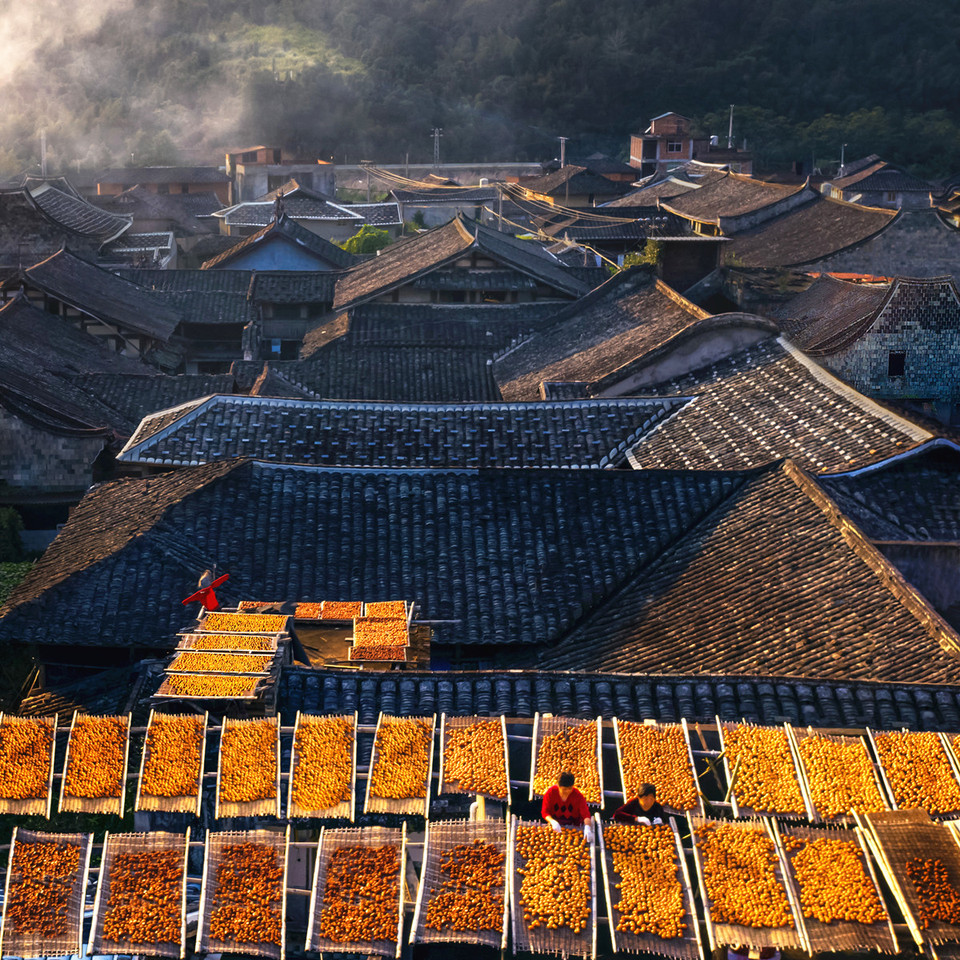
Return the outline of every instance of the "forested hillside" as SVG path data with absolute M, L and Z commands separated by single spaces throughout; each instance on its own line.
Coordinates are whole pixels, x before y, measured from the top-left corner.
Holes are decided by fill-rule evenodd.
M 875 151 L 933 177 L 960 170 L 960 24 L 949 5 L 931 0 L 789 0 L 606 0 L 597 4 L 577 0 L 382 0 L 149 0 L 112 0 L 87 9 L 41 0 L 38 14 L 24 26 L 0 76 L 6 109 L 0 122 L 0 173 L 37 163 L 39 129 L 46 128 L 53 166 L 167 162 L 220 154 L 223 147 L 265 142 L 337 159 L 421 160 L 431 156 L 430 128 L 443 126 L 442 155 L 446 160 L 543 158 L 554 155 L 557 135 L 571 136 L 573 156 L 598 149 L 624 154 L 629 135 L 669 108 L 696 119 L 703 132 L 725 135 L 728 104 L 737 104 L 735 138 L 757 152 L 762 163 L 836 158 L 844 141 L 848 157 Z

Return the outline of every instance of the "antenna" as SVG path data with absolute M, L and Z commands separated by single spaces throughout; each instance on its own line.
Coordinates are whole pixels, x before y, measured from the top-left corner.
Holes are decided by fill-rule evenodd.
M 561 170 L 565 165 L 565 145 L 569 138 L 561 136 L 556 138 L 560 141 L 560 164 Z
M 733 150 L 733 126 L 734 104 L 730 104 L 730 112 L 728 132 L 727 149 L 729 150 Z
M 432 136 L 434 140 L 434 155 L 433 164 L 435 173 L 439 173 L 440 163 L 440 153 L 439 140 L 443 135 L 442 128 L 435 127 L 432 132 Z

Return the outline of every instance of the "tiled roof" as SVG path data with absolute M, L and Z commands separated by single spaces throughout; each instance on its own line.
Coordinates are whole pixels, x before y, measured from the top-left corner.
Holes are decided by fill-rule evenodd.
M 375 724 L 381 711 L 400 716 L 449 715 L 530 718 L 536 713 L 591 719 L 600 716 L 639 722 L 646 719 L 677 723 L 681 718 L 710 723 L 719 715 L 722 720 L 776 725 L 786 721 L 795 725 L 833 728 L 916 729 L 953 732 L 960 728 L 960 687 L 815 680 L 808 683 L 774 677 L 760 678 L 738 675 L 680 677 L 661 673 L 642 675 L 518 671 L 366 673 L 284 666 L 281 674 L 278 701 L 284 724 L 293 725 L 298 711 L 316 714 L 345 714 L 358 710 L 360 724 Z
M 41 215 L 35 206 L 30 202 L 21 188 L 10 192 L 0 192 L 0 265 L 16 271 L 21 264 L 29 263 L 50 255 L 60 249 L 67 236 L 62 228 Z
M 465 256 L 468 251 L 477 249 L 504 266 L 532 278 L 566 296 L 580 296 L 587 292 L 587 286 L 537 243 L 518 239 L 472 221 L 457 217 L 445 225 L 388 246 L 377 256 L 355 267 L 340 278 L 334 303 L 336 308 L 381 296 L 393 289 L 410 283 Z
M 948 626 L 801 470 L 789 461 L 774 465 L 754 477 L 586 619 L 558 647 L 542 654 L 537 665 L 546 669 L 585 669 L 691 675 L 730 672 L 759 676 L 786 676 L 855 681 L 956 682 L 960 674 L 960 637 Z
M 960 329 L 960 294 L 951 276 L 919 279 L 897 277 L 887 284 L 867 286 L 869 293 L 849 290 L 860 285 L 835 280 L 823 284 L 823 277 L 813 285 L 824 292 L 821 297 L 813 287 L 784 306 L 781 311 L 789 315 L 799 314 L 793 322 L 784 327 L 793 342 L 812 356 L 828 356 L 847 349 L 871 329 L 900 330 L 913 325 L 934 335 L 948 328 Z
M 331 271 L 254 271 L 250 288 L 250 296 L 253 301 L 260 303 L 309 303 L 332 304 L 338 274 Z
M 929 433 L 894 414 L 844 384 L 782 340 L 769 339 L 707 367 L 644 391 L 648 394 L 677 394 L 696 398 L 635 449 L 631 458 L 639 468 L 702 469 L 743 469 L 788 456 L 813 474 L 859 468 L 914 447 L 931 437 Z
M 830 181 L 830 185 L 846 191 L 869 192 L 914 192 L 931 193 L 934 188 L 930 183 L 891 167 L 885 161 L 878 161 L 862 169 Z
M 0 620 L 0 639 L 57 644 L 169 646 L 173 635 L 190 617 L 178 602 L 191 591 L 198 573 L 214 562 L 231 575 L 220 600 L 230 604 L 250 595 L 292 598 L 407 597 L 420 603 L 421 619 L 437 621 L 435 642 L 492 645 L 552 644 L 587 612 L 645 566 L 746 481 L 746 474 L 600 470 L 350 470 L 274 466 L 251 461 L 225 461 L 94 487 L 74 511 L 66 526 L 10 597 Z
M 666 200 L 683 195 L 699 188 L 723 179 L 726 175 L 726 171 L 700 168 L 695 172 L 689 172 L 685 169 L 674 170 L 661 179 L 653 179 L 638 186 L 629 193 L 620 198 L 602 204 L 604 209 L 625 206 L 656 204 L 658 200 Z
M 613 467 L 622 465 L 636 440 L 685 402 L 673 399 L 590 400 L 565 403 L 433 405 L 329 402 L 220 396 L 146 417 L 118 457 L 121 461 L 184 465 L 241 457 L 279 462 L 351 467 L 374 466 L 459 468 L 526 467 Z
M 903 457 L 854 474 L 819 477 L 818 481 L 845 514 L 852 518 L 864 533 L 873 540 L 933 542 L 960 542 L 960 447 L 944 440 L 933 440 Z
M 611 180 L 582 166 L 569 164 L 551 173 L 538 177 L 521 177 L 520 186 L 524 189 L 545 196 L 568 193 L 576 195 L 617 196 L 630 192 L 631 186 L 625 182 Z
M 564 308 L 539 334 L 497 360 L 493 368 L 504 398 L 511 401 L 538 399 L 540 382 L 567 380 L 595 381 L 629 363 L 691 324 L 709 315 L 645 272 L 632 271 L 619 274 L 581 300 Z
M 145 417 L 155 412 L 214 394 L 231 393 L 236 387 L 234 378 L 231 374 L 214 375 L 162 375 L 147 377 L 130 374 L 112 373 L 89 373 L 71 376 L 71 382 L 121 414 L 135 425 Z M 132 429 L 125 432 L 126 437 L 132 433 Z
M 125 269 L 117 271 L 119 276 L 138 284 L 151 292 L 174 293 L 219 293 L 246 294 L 249 289 L 253 271 L 205 271 L 197 269 Z
M 399 204 L 392 202 L 373 203 L 343 204 L 344 208 L 361 216 L 365 223 L 378 227 L 399 226 L 403 223 L 400 213 Z
M 885 210 L 820 197 L 771 219 L 750 230 L 738 233 L 726 249 L 727 256 L 733 257 L 738 265 L 745 267 L 778 267 L 800 265 L 819 260 L 868 240 L 891 224 L 897 216 L 896 211 Z
M 439 186 L 434 188 L 426 187 L 419 189 L 394 189 L 389 192 L 398 203 L 419 204 L 429 203 L 438 204 L 481 203 L 492 202 L 498 197 L 497 189 L 491 186 L 477 187 L 471 186 L 461 187 Z
M 164 194 L 155 193 L 138 184 L 117 195 L 105 195 L 96 197 L 91 200 L 97 207 L 116 213 L 124 213 L 145 219 L 167 219 L 178 226 L 190 230 L 210 230 L 210 218 L 223 206 L 215 192 Z M 203 225 L 199 220 L 207 220 Z
M 358 230 L 363 222 L 361 217 L 346 208 L 329 200 L 306 196 L 292 195 L 283 199 L 284 214 L 292 220 L 330 221 L 334 223 L 355 222 Z M 229 225 L 268 226 L 274 219 L 276 204 L 272 201 L 251 201 L 241 203 L 222 211 L 219 215 Z
M 237 256 L 250 250 L 258 244 L 280 238 L 300 245 L 335 268 L 347 268 L 355 263 L 354 257 L 334 244 L 304 228 L 288 217 L 283 215 L 279 220 L 273 221 L 259 231 L 238 242 L 216 257 L 203 263 L 201 269 L 206 270 L 224 266 Z
M 501 396 L 493 375 L 491 351 L 474 346 L 399 345 L 383 342 L 359 342 L 348 336 L 336 339 L 304 360 L 272 363 L 270 368 L 317 399 L 372 400 L 409 403 L 438 403 L 500 400 Z
M 97 177 L 97 183 L 131 185 L 150 183 L 229 183 L 230 179 L 224 171 L 212 166 L 154 166 L 148 167 L 113 168 L 103 170 Z
M 781 328 L 793 344 L 807 352 L 813 352 L 817 344 L 849 329 L 872 315 L 877 307 L 887 295 L 889 284 L 850 283 L 822 273 L 807 290 L 769 312 L 780 321 Z
M 715 223 L 722 217 L 735 217 L 754 212 L 785 199 L 806 189 L 805 185 L 781 185 L 768 183 L 735 173 L 726 174 L 701 187 L 661 201 L 661 205 L 670 211 L 693 220 Z
M 115 239 L 128 230 L 132 222 L 131 218 L 120 216 L 104 211 L 70 191 L 60 189 L 47 182 L 27 190 L 27 194 L 44 216 L 67 232 L 102 244 Z
M 179 311 L 151 294 L 141 287 L 81 259 L 64 249 L 48 258 L 23 270 L 22 275 L 29 285 L 94 317 L 115 323 L 125 330 L 129 330 L 161 340 L 167 340 L 181 320 Z
M 54 434 L 73 436 L 114 432 L 128 436 L 137 419 L 125 417 L 73 383 L 70 374 L 115 370 L 128 370 L 148 374 L 151 369 L 137 361 L 109 351 L 100 340 L 80 330 L 65 320 L 29 305 L 24 298 L 19 297 L 0 307 L 0 405 L 18 417 Z

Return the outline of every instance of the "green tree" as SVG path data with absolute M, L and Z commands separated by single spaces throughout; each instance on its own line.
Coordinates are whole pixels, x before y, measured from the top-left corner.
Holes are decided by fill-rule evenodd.
M 365 225 L 354 235 L 339 245 L 346 251 L 353 254 L 375 254 L 392 242 L 387 231 L 367 225 Z
M 24 560 L 24 553 L 20 534 L 23 529 L 22 519 L 17 511 L 11 507 L 0 507 L 0 562 L 7 563 L 15 563 Z

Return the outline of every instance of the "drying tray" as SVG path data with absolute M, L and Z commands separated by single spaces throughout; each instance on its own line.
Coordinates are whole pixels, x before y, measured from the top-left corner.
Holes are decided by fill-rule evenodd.
M 889 774 L 877 745 L 877 737 L 885 734 L 894 733 L 909 736 L 916 736 L 920 732 L 903 729 L 896 731 L 877 731 L 867 728 L 867 735 L 874 753 L 878 761 L 878 768 L 883 782 L 887 791 L 891 809 L 895 811 L 900 809 Z M 940 733 L 935 735 L 943 751 L 949 773 L 960 793 L 960 771 L 948 738 L 944 734 Z M 930 814 L 939 818 L 951 818 L 960 816 L 960 803 L 956 809 Z
M 270 679 L 257 676 L 248 678 L 240 676 L 235 679 L 248 680 L 244 693 L 228 695 L 224 694 L 214 695 L 190 694 L 178 692 L 172 687 L 172 677 L 166 677 L 154 696 L 161 699 L 187 700 L 194 701 L 226 701 L 231 702 L 254 701 L 260 698 L 259 689 L 267 683 Z M 177 674 L 176 677 L 192 676 L 209 677 L 217 675 L 205 674 Z
M 439 781 L 438 794 L 463 794 L 468 792 L 459 788 L 459 781 L 446 779 L 446 756 L 449 738 L 449 731 L 453 729 L 463 729 L 479 722 L 499 719 L 502 739 L 503 761 L 507 789 L 505 794 L 498 796 L 490 792 L 475 794 L 481 796 L 509 803 L 510 795 L 509 753 L 507 743 L 506 721 L 502 715 L 498 718 L 492 718 L 476 716 L 449 716 L 441 714 L 440 741 Z
M 327 829 L 321 830 L 311 893 L 305 949 L 309 951 L 340 953 L 345 952 L 399 958 L 401 954 L 405 896 L 406 828 L 405 823 L 401 829 L 382 827 Z M 338 942 L 321 937 L 319 933 L 320 918 L 324 907 L 324 897 L 327 872 L 333 854 L 339 849 L 350 846 L 379 847 L 386 845 L 394 845 L 399 848 L 398 871 L 397 934 L 396 940 Z
M 784 726 L 768 727 L 743 721 L 739 723 L 725 722 L 716 716 L 716 722 L 720 740 L 723 763 L 728 785 L 733 785 L 730 796 L 734 817 L 751 817 L 772 816 L 795 820 L 805 818 L 811 821 L 814 817 L 814 812 L 805 788 L 798 764 L 791 750 L 789 736 Z M 785 765 L 783 775 L 791 775 L 796 784 L 804 805 L 804 811 L 800 813 L 753 809 L 740 804 L 737 797 L 736 785 L 733 781 L 733 766 L 729 761 L 725 734 L 739 728 L 779 731 L 784 737 L 786 750 L 783 756 Z
M 5 881 L 2 917 L 2 933 L 0 937 L 0 955 L 24 957 L 79 956 L 82 950 L 82 939 L 86 891 L 92 846 L 92 834 L 51 834 L 34 832 L 15 827 L 12 835 Z M 58 938 L 34 933 L 16 933 L 7 921 L 7 908 L 10 901 L 14 856 L 17 844 L 29 844 L 43 842 L 69 843 L 81 847 L 78 868 L 73 877 L 66 909 L 67 927 L 70 932 Z
M 687 769 L 697 795 L 697 805 L 693 808 L 680 808 L 664 802 L 663 797 L 658 795 L 657 800 L 668 814 L 683 816 L 692 809 L 701 815 L 705 814 L 703 799 L 699 791 L 688 726 L 685 719 L 681 719 L 679 724 L 660 723 L 648 720 L 642 722 L 622 721 L 615 717 L 613 720 L 617 757 L 624 803 L 636 795 L 641 782 L 656 782 L 659 778 L 659 772 L 655 767 L 637 783 L 629 783 L 625 773 L 621 743 L 621 727 L 635 726 L 646 729 L 662 730 L 680 728 L 685 745 L 688 764 Z
M 602 716 L 592 720 L 577 718 L 550 716 L 542 716 L 538 711 L 534 718 L 531 755 L 531 764 L 529 786 L 529 800 L 533 801 L 537 797 L 543 797 L 542 793 L 535 791 L 534 785 L 539 765 L 539 753 L 545 738 L 560 733 L 562 730 L 585 725 L 594 725 L 596 734 L 596 764 L 599 786 L 599 797 L 589 796 L 578 786 L 590 806 L 602 806 L 604 789 L 602 755 Z M 561 771 L 551 772 L 551 783 L 555 782 Z
M 381 711 L 379 715 L 369 764 L 365 795 L 364 813 L 389 813 L 403 815 L 419 815 L 426 818 L 429 814 L 430 798 L 435 747 L 436 715 L 420 717 L 397 717 L 386 715 Z M 379 755 L 379 738 L 384 722 L 402 721 L 406 720 L 429 720 L 431 724 L 429 755 L 425 783 L 425 797 L 387 798 L 374 795 L 371 790 L 373 775 Z
M 193 650 L 191 651 L 178 651 L 165 670 L 165 675 L 211 675 L 269 677 L 276 665 L 277 652 L 252 651 L 246 652 L 233 651 L 223 652 L 204 650 Z M 177 667 L 177 662 L 183 654 L 195 654 L 200 657 L 219 657 L 226 661 L 223 667 L 207 669 L 200 668 L 185 669 Z M 266 661 L 260 669 L 243 669 L 239 658 L 256 657 Z
M 917 944 L 929 943 L 936 944 L 960 940 L 960 926 L 932 919 L 924 930 L 919 913 L 919 901 L 912 882 L 905 872 L 905 865 L 908 860 L 919 857 L 940 860 L 947 869 L 950 881 L 956 890 L 960 890 L 960 848 L 952 841 L 954 834 L 948 827 L 934 821 L 924 810 L 903 810 L 857 816 L 858 824 L 903 914 L 908 927 Z
M 524 867 L 525 863 L 517 851 L 517 827 L 536 827 L 546 830 L 551 828 L 541 821 L 522 821 L 513 816 L 511 820 L 508 871 L 509 889 L 512 919 L 513 949 L 515 954 L 523 952 L 559 954 L 563 957 L 576 956 L 597 958 L 597 889 L 596 866 L 596 836 L 590 842 L 590 916 L 586 929 L 575 935 L 568 927 L 551 930 L 542 925 L 531 932 L 523 922 L 523 910 L 520 904 L 522 878 L 518 871 Z
M 816 828 L 798 825 L 780 828 L 774 822 L 774 828 L 782 861 L 786 864 L 789 881 L 793 887 L 799 915 L 808 950 L 811 954 L 829 952 L 863 952 L 874 950 L 885 953 L 897 953 L 899 949 L 894 928 L 890 919 L 872 924 L 864 924 L 853 921 L 836 921 L 825 923 L 803 916 L 800 885 L 793 863 L 793 855 L 787 850 L 783 839 L 784 835 L 794 836 L 802 840 L 831 839 L 850 841 L 857 845 L 861 865 L 883 905 L 883 896 L 862 835 L 859 831 L 842 829 L 838 827 Z
M 70 768 L 71 750 L 74 745 L 74 736 L 79 714 L 75 710 L 71 723 L 62 776 L 58 812 L 74 812 L 98 814 L 113 814 L 122 817 L 124 812 L 130 744 L 131 715 L 107 716 L 94 716 L 84 715 L 81 722 L 111 719 L 119 719 L 125 722 L 126 732 L 120 793 L 118 797 L 81 797 L 66 794 L 67 773 Z
M 413 618 L 414 605 L 413 601 L 399 600 L 397 601 L 367 601 L 363 603 L 363 609 L 362 616 L 367 617 L 373 617 L 379 619 L 405 619 L 409 628 Z M 368 612 L 369 606 L 374 603 L 385 603 L 383 602 L 403 603 L 405 612 L 402 618 L 387 616 L 381 613 L 372 613 Z
M 779 949 L 804 947 L 799 924 L 795 928 L 785 927 L 751 927 L 729 923 L 714 923 L 711 916 L 712 902 L 708 894 L 704 877 L 704 868 L 700 848 L 696 841 L 696 829 L 711 823 L 748 831 L 764 833 L 772 841 L 777 859 L 776 874 L 787 898 L 793 920 L 797 924 L 798 905 L 794 902 L 792 887 L 785 879 L 784 864 L 768 819 L 762 818 L 746 821 L 726 821 L 692 815 L 688 815 L 688 822 L 709 939 L 710 949 L 715 951 L 718 947 L 742 944 L 755 948 L 771 947 Z
M 261 718 L 246 720 L 240 720 L 224 717 L 222 722 L 218 759 L 215 801 L 215 816 L 219 818 L 240 817 L 280 817 L 280 753 L 279 716 L 269 718 Z M 222 801 L 220 795 L 221 778 L 223 763 L 223 743 L 226 732 L 231 729 L 238 729 L 252 723 L 261 724 L 266 722 L 274 727 L 274 742 L 275 786 L 273 795 L 267 798 L 247 801 Z
M 870 763 L 873 774 L 873 780 L 885 809 L 890 809 L 890 802 L 881 771 L 873 757 L 864 736 L 849 736 L 828 734 L 813 728 L 799 729 L 787 723 L 786 728 L 793 752 L 795 765 L 800 772 L 802 789 L 813 813 L 812 822 L 851 825 L 856 822 L 852 814 L 843 814 L 827 818 L 817 809 L 811 787 L 810 775 L 800 750 L 800 744 L 807 739 L 817 738 L 845 746 L 859 746 Z
M 208 653 L 244 653 L 265 655 L 278 652 L 280 640 L 284 638 L 283 634 L 219 633 L 207 633 L 195 631 L 179 634 L 180 640 L 176 648 L 176 652 L 193 651 Z M 243 646 L 243 642 L 250 639 L 266 641 L 268 645 L 266 649 L 260 649 L 253 645 Z M 199 646 L 199 644 L 208 641 L 217 644 L 217 646 Z
M 464 943 L 490 947 L 502 951 L 506 949 L 509 912 L 507 822 L 500 820 L 454 820 L 427 824 L 422 869 L 409 943 Z M 476 839 L 492 845 L 505 857 L 501 882 L 493 892 L 498 893 L 502 901 L 502 920 L 500 929 L 472 930 L 436 930 L 426 928 L 427 911 L 430 899 L 429 890 L 439 889 L 442 883 L 440 864 L 442 855 L 456 846 L 472 844 Z
M 56 748 L 57 716 L 49 717 L 22 717 L 0 713 L 0 733 L 7 727 L 20 724 L 37 723 L 49 728 L 51 736 L 49 753 L 45 760 L 47 772 L 46 781 L 46 790 L 44 796 L 19 799 L 9 798 L 0 798 L 0 814 L 24 815 L 37 815 L 49 819 L 52 805 L 54 760 Z
M 105 835 L 88 948 L 89 955 L 134 954 L 182 960 L 186 954 L 186 895 L 190 830 L 188 827 L 185 835 L 161 832 Z M 182 859 L 181 893 L 178 914 L 179 937 L 177 943 L 118 941 L 106 940 L 103 935 L 104 921 L 109 903 L 111 878 L 117 854 L 176 851 Z
M 357 756 L 357 738 L 358 716 L 356 712 L 352 715 L 330 716 L 315 716 L 304 714 L 298 711 L 295 724 L 288 781 L 288 793 L 287 814 L 288 818 L 341 818 L 355 821 Z M 333 806 L 323 809 L 312 809 L 300 806 L 294 801 L 294 779 L 303 776 L 315 776 L 322 775 L 322 770 L 318 773 L 307 771 L 303 767 L 297 746 L 297 736 L 301 723 L 329 719 L 343 719 L 352 722 L 353 738 L 349 798 Z
M 202 881 L 195 950 L 199 953 L 238 953 L 270 958 L 270 960 L 283 960 L 286 948 L 286 898 L 288 863 L 289 826 L 283 831 L 258 830 L 246 831 L 208 832 L 206 837 L 204 867 Z M 281 913 L 280 929 L 281 933 L 281 946 L 271 943 L 243 941 L 221 941 L 211 938 L 209 930 L 211 913 L 217 890 L 217 868 L 221 865 L 224 849 L 231 844 L 255 843 L 272 847 L 283 864 L 283 875 L 274 903 L 279 906 Z
M 651 953 L 680 960 L 703 960 L 704 956 L 691 881 L 684 852 L 675 819 L 671 817 L 669 823 L 677 853 L 676 881 L 681 885 L 683 891 L 685 932 L 681 937 L 666 939 L 652 933 L 637 934 L 615 930 L 621 914 L 614 905 L 616 886 L 623 878 L 615 869 L 611 851 L 606 847 L 601 822 L 597 814 L 597 830 L 601 859 L 607 914 L 613 952 L 639 953 L 644 954 Z M 629 830 L 643 830 L 649 827 L 624 824 L 607 824 Z
M 203 781 L 208 714 L 157 714 L 151 709 L 148 721 L 147 731 L 143 743 L 134 811 L 157 811 L 193 814 L 199 817 L 201 812 L 202 796 L 201 786 Z M 149 794 L 143 791 L 143 776 L 146 765 L 153 759 L 152 752 L 148 746 L 150 732 L 155 723 L 160 723 L 168 719 L 201 721 L 201 742 L 198 768 L 193 772 L 196 778 L 196 789 L 193 795 L 175 796 L 165 796 Z
M 195 628 L 183 633 L 236 633 L 272 636 L 289 634 L 292 617 L 288 614 L 221 613 L 219 610 L 206 613 Z M 244 619 L 249 624 L 254 617 L 269 618 L 269 624 L 264 624 L 272 629 L 254 630 L 248 626 L 244 626 Z M 210 621 L 212 616 L 226 618 L 227 622 L 220 626 L 216 626 L 216 621 Z M 213 622 L 213 626 L 208 625 Z

